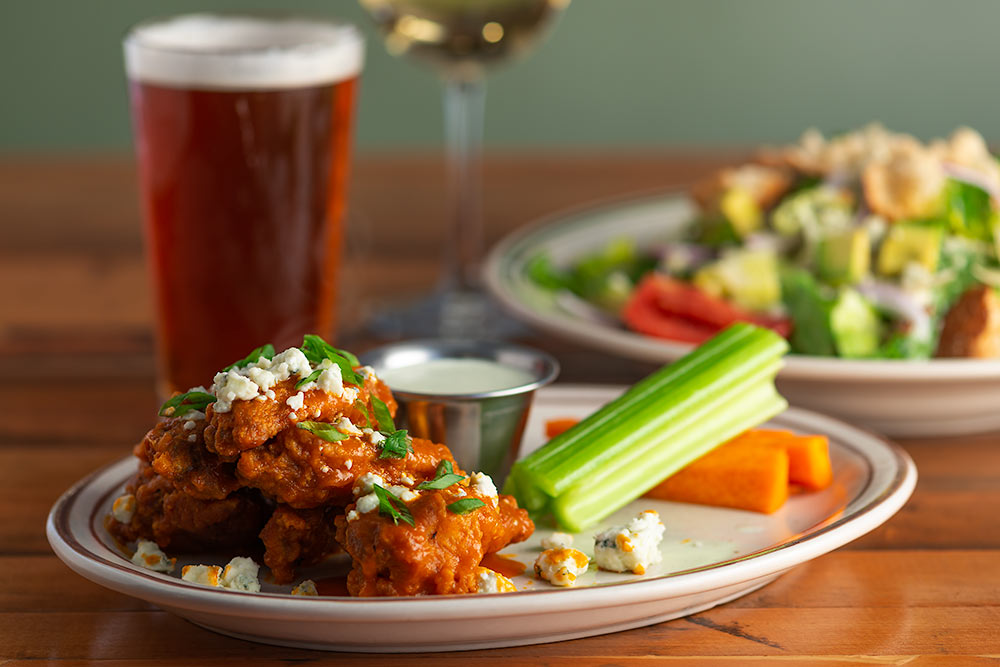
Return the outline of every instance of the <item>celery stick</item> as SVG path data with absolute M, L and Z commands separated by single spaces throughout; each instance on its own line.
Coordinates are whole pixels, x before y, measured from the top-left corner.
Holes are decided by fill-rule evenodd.
M 524 479 L 551 496 L 557 496 L 581 480 L 610 465 L 637 442 L 659 431 L 671 420 L 693 408 L 747 374 L 755 372 L 758 367 L 779 358 L 786 348 L 785 342 L 773 332 L 742 324 L 731 337 L 725 332 L 718 337 L 728 344 L 723 355 L 710 355 L 706 362 L 697 350 L 683 358 L 692 360 L 678 368 L 680 362 L 656 372 L 640 384 L 650 386 L 648 380 L 655 378 L 657 390 L 639 401 L 622 399 L 633 393 L 634 388 L 587 419 L 565 433 L 558 443 L 555 439 L 539 451 L 551 449 L 560 451 L 560 457 L 531 455 L 518 463 Z
M 784 410 L 787 404 L 777 393 L 772 385 L 761 385 L 746 395 L 716 420 L 703 420 L 699 426 L 683 430 L 674 436 L 657 442 L 659 458 L 645 461 L 643 466 L 628 466 L 591 484 L 582 483 L 554 500 L 550 509 L 560 526 L 575 532 L 586 529 L 641 495 L 665 478 L 722 443 L 774 416 Z M 650 476 L 651 469 L 657 471 L 656 475 Z
M 645 492 L 665 477 L 741 431 L 761 423 L 783 409 L 785 403 L 774 390 L 773 379 L 788 344 L 774 332 L 745 324 L 736 324 L 670 366 L 657 371 L 616 399 L 536 452 L 515 464 L 505 490 L 514 494 L 522 505 L 536 515 L 552 511 L 564 526 L 576 529 L 584 528 Z
M 651 399 L 671 383 L 688 373 L 693 373 L 712 363 L 718 358 L 731 353 L 731 349 L 743 343 L 746 338 L 756 336 L 756 329 L 750 325 L 736 324 L 705 343 L 689 354 L 640 381 L 622 395 L 562 434 L 554 438 L 545 446 L 519 462 L 524 465 L 539 466 L 550 460 L 561 460 L 567 451 L 573 451 L 579 444 L 635 408 Z

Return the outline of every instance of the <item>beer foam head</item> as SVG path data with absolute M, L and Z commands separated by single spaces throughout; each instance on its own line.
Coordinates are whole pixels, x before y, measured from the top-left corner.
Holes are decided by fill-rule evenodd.
M 360 34 L 352 25 L 324 20 L 234 15 L 192 14 L 140 24 L 131 30 L 124 41 L 125 64 L 129 79 L 175 87 L 207 89 L 249 89 L 262 90 L 323 85 L 354 77 L 361 71 L 365 49 Z

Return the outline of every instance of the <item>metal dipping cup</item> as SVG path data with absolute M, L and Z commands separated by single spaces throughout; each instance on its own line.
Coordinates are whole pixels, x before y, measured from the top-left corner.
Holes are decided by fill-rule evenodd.
M 553 381 L 559 373 L 559 363 L 548 354 L 522 346 L 492 341 L 439 340 L 435 339 L 396 343 L 372 350 L 361 356 L 362 363 L 372 367 L 378 376 L 386 369 L 408 367 L 439 359 L 477 359 L 491 361 L 528 372 L 532 377 L 531 381 L 517 386 L 477 393 L 457 394 L 425 393 L 398 390 L 388 383 L 399 406 L 395 421 L 399 427 L 407 429 L 411 435 L 447 445 L 461 468 L 469 472 L 478 471 L 488 474 L 501 486 L 516 458 L 535 390 Z

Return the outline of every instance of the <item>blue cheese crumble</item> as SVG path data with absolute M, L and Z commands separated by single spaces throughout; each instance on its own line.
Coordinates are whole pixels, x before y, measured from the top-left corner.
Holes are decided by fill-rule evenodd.
M 112 516 L 118 522 L 124 524 L 129 524 L 134 516 L 136 507 L 136 500 L 134 494 L 126 494 L 117 498 L 112 505 Z
M 256 362 L 240 368 L 235 368 L 215 374 L 211 391 L 217 398 L 212 408 L 215 413 L 229 412 L 236 400 L 274 399 L 273 386 L 294 377 L 305 378 L 318 369 L 322 371 L 316 379 L 299 388 L 303 391 L 316 388 L 335 396 L 346 395 L 340 368 L 326 358 L 314 368 L 299 348 L 292 347 L 276 355 L 271 360 L 261 356 Z M 294 411 L 302 407 L 302 392 L 288 398 L 286 402 Z
M 644 574 L 650 566 L 659 562 L 662 557 L 659 547 L 662 540 L 665 528 L 657 512 L 653 510 L 647 510 L 640 513 L 626 525 L 613 527 L 595 535 L 594 561 L 601 569 L 617 572 L 631 572 L 635 574 Z
M 355 509 L 357 513 L 365 514 L 378 509 L 380 504 L 378 497 L 375 493 L 369 493 L 358 498 Z M 348 521 L 350 521 L 351 517 L 348 517 Z
M 232 590 L 246 592 L 260 592 L 261 588 L 258 578 L 259 566 L 256 562 L 249 558 L 243 557 L 235 557 L 225 566 L 220 580 L 222 587 Z
M 554 532 L 550 535 L 545 537 L 541 540 L 541 545 L 543 549 L 563 549 L 572 547 L 574 539 L 572 534 L 561 532 Z
M 516 592 L 516 587 L 510 579 L 502 574 L 488 568 L 479 566 L 476 571 L 477 593 L 482 594 Z
M 309 579 L 307 579 L 300 583 L 291 590 L 291 595 L 296 596 L 318 596 L 318 591 L 315 582 Z
M 221 584 L 220 579 L 222 574 L 223 568 L 216 565 L 187 565 L 182 568 L 182 579 L 191 583 L 212 587 L 219 587 Z
M 387 486 L 385 480 L 377 474 L 369 472 L 357 477 L 356 484 L 352 490 L 354 495 L 358 496 L 372 493 L 374 485 L 378 485 L 384 488 Z
M 224 568 L 216 565 L 188 565 L 182 568 L 181 578 L 185 581 L 205 586 L 221 588 L 243 592 L 260 592 L 261 588 L 258 578 L 259 565 L 250 558 L 242 557 L 235 557 Z
M 498 491 L 491 477 L 483 472 L 476 472 L 471 475 L 470 480 L 469 487 L 480 495 L 486 498 L 495 506 L 498 504 Z
M 167 573 L 172 572 L 175 568 L 176 562 L 176 558 L 168 558 L 155 542 L 141 539 L 137 541 L 136 551 L 131 560 L 135 564 L 154 571 Z
M 573 586 L 579 576 L 587 571 L 589 564 L 589 559 L 585 554 L 575 549 L 564 548 L 562 549 L 548 549 L 542 552 L 534 563 L 534 569 L 536 576 L 554 585 L 564 587 Z

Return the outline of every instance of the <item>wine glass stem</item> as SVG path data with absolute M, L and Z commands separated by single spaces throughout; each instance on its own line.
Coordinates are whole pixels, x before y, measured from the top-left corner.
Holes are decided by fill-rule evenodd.
M 453 218 L 451 239 L 446 239 L 444 244 L 447 249 L 445 288 L 462 291 L 473 291 L 479 288 L 479 267 L 483 246 L 482 169 L 482 153 L 484 122 L 485 83 L 483 79 L 450 79 L 445 80 L 444 103 L 445 138 L 450 206 Z

